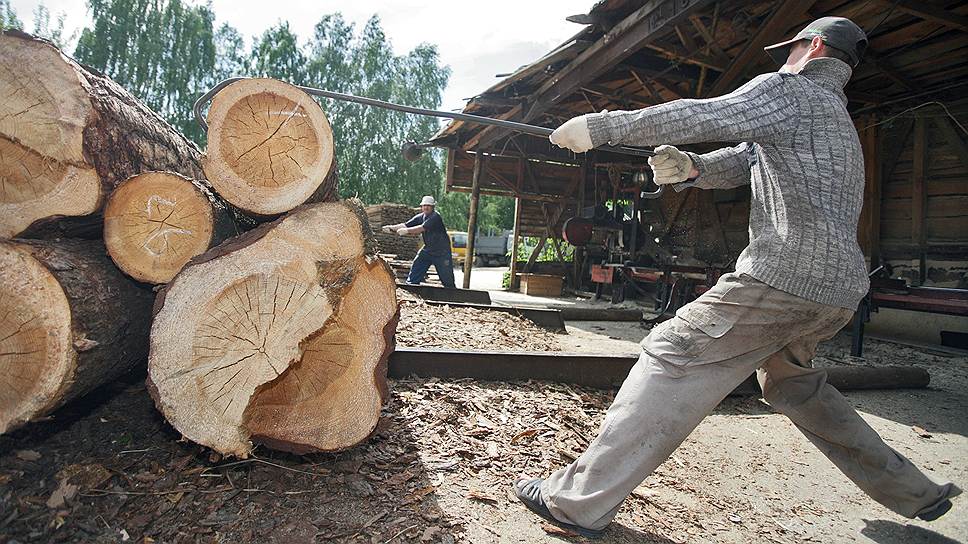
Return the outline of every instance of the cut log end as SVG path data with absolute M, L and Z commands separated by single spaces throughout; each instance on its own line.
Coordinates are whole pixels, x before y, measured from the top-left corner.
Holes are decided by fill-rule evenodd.
M 214 229 L 214 214 L 211 202 L 191 181 L 175 174 L 160 172 L 152 172 L 135 176 L 122 183 L 110 196 L 104 212 L 104 239 L 109 253 L 119 268 L 133 278 L 150 283 L 164 283 L 170 281 L 191 258 L 206 251 L 211 245 Z
M 209 148 L 203 164 L 207 177 L 226 200 L 247 212 L 264 216 L 271 216 L 291 210 L 315 194 L 325 180 L 333 162 L 334 151 L 332 130 L 323 111 L 311 97 L 294 86 L 271 79 L 247 79 L 232 83 L 214 97 L 208 116 L 209 130 Z
M 386 362 L 390 341 L 383 333 L 397 312 L 393 279 L 385 264 L 371 256 L 365 228 L 352 204 L 338 203 L 303 207 L 280 220 L 216 248 L 190 264 L 166 287 L 152 327 L 149 378 L 156 403 L 172 424 L 187 437 L 225 454 L 244 456 L 251 451 L 251 439 L 282 449 L 299 452 L 341 449 L 359 442 L 374 429 L 385 392 Z
M 16 427 L 43 412 L 56 396 L 60 386 L 72 372 L 74 365 L 70 307 L 65 293 L 53 275 L 27 252 L 10 243 L 2 243 L 0 247 L 0 433 Z
M 77 72 L 55 47 L 48 43 L 14 31 L 0 33 L 0 96 L 4 97 L 0 102 L 0 237 L 15 236 L 36 220 L 51 216 L 84 215 L 95 211 L 100 201 L 100 180 L 94 168 L 85 159 L 83 151 L 83 131 L 93 109 Z

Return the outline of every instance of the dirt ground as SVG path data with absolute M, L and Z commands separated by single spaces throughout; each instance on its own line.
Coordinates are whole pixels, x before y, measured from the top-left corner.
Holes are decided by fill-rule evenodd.
M 519 474 L 544 475 L 574 458 L 593 437 L 614 392 L 538 382 L 494 383 L 424 379 L 395 381 L 378 430 L 367 442 L 345 453 L 296 457 L 258 448 L 253 460 L 221 460 L 179 437 L 154 408 L 137 375 L 57 412 L 51 419 L 0 438 L 0 542 L 323 542 L 420 543 L 484 542 L 550 543 L 576 539 L 558 534 L 518 504 L 510 493 L 510 482 Z M 791 423 L 757 398 L 728 398 L 628 500 L 603 542 L 780 542 L 952 543 L 968 540 L 968 517 L 964 500 L 957 500 L 953 511 L 935 523 L 904 520 L 865 497 L 795 430 Z M 847 358 L 849 338 L 843 335 L 823 345 L 816 364 L 918 364 L 932 372 L 932 386 L 926 390 L 850 392 L 848 398 L 890 444 L 932 474 L 968 485 L 968 357 L 868 340 L 865 361 Z M 559 335 L 560 349 L 633 353 L 646 330 L 634 324 L 585 322 L 569 324 L 569 335 Z

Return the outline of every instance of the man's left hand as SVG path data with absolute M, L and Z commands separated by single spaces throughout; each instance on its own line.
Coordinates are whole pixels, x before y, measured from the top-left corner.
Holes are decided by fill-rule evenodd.
M 396 233 L 401 236 L 405 236 L 409 234 L 409 229 L 405 227 L 404 227 L 397 230 Z
M 565 148 L 577 153 L 583 153 L 593 148 L 590 132 L 587 125 L 587 115 L 582 115 L 571 119 L 560 126 L 549 136 L 549 140 L 558 147 Z

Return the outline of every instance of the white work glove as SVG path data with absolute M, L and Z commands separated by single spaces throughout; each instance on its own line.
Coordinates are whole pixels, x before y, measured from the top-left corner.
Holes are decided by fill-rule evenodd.
M 663 185 L 680 183 L 689 179 L 689 175 L 693 168 L 693 163 L 690 157 L 685 153 L 670 145 L 663 145 L 655 148 L 655 156 L 649 158 L 648 162 L 654 173 L 654 181 L 656 185 Z
M 549 140 L 555 145 L 561 148 L 565 148 L 577 153 L 583 153 L 593 148 L 591 137 L 587 123 L 587 115 L 582 115 L 571 119 L 560 126 L 549 136 Z
M 396 233 L 401 236 L 405 236 L 409 234 L 409 232 L 408 228 L 404 227 L 397 230 Z
M 390 225 L 386 225 L 382 227 L 382 231 L 387 233 L 391 233 L 394 232 L 392 227 Z

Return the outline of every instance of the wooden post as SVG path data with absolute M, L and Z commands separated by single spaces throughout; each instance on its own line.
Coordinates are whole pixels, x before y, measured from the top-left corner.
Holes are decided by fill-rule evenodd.
M 545 244 L 547 239 L 541 236 L 538 243 L 532 252 L 527 261 L 523 270 L 523 273 L 530 273 L 540 254 Z
M 881 201 L 881 166 L 879 142 L 879 132 L 876 126 L 872 126 L 876 121 L 876 117 L 870 116 L 864 119 L 864 123 L 869 127 L 860 135 L 864 157 L 865 167 L 865 199 L 859 227 L 861 231 L 859 239 L 865 246 L 870 262 L 870 270 L 876 269 L 880 263 L 880 223 Z
M 912 242 L 915 246 L 918 257 L 919 275 L 919 285 L 924 285 L 926 278 L 926 209 L 927 201 L 926 182 L 925 178 L 926 174 L 925 168 L 927 148 L 926 141 L 926 119 L 919 117 L 915 120 L 912 177 Z
M 483 159 L 482 153 L 479 150 L 475 155 L 472 182 L 472 189 L 468 221 L 467 243 L 463 274 L 463 281 L 462 286 L 466 289 L 470 288 L 471 275 L 474 258 L 474 254 L 477 224 L 477 216 L 480 194 L 480 181 Z
M 518 255 L 518 246 L 520 234 L 520 226 L 522 202 L 520 197 L 515 197 L 515 208 L 513 228 L 512 245 L 509 274 L 510 274 L 509 291 L 516 291 L 516 279 Z

